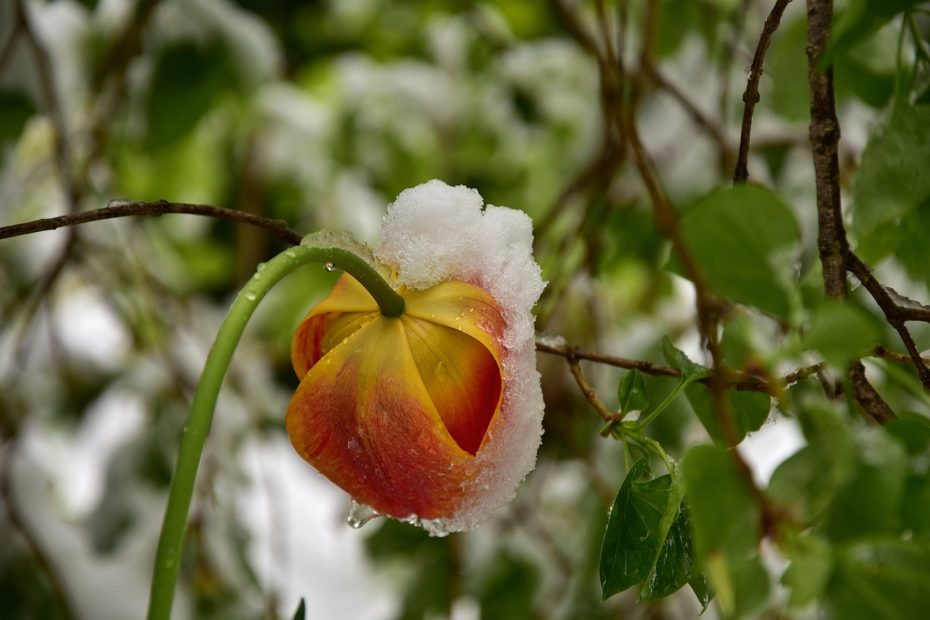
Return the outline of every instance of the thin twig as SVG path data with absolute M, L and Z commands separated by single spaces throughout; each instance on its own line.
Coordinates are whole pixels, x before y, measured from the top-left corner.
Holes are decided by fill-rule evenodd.
M 838 145 L 840 137 L 840 127 L 836 116 L 832 66 L 821 72 L 820 61 L 829 40 L 833 14 L 833 0 L 807 0 L 808 36 L 808 80 L 811 94 L 809 131 L 815 174 L 816 198 L 818 217 L 818 245 L 826 294 L 831 298 L 845 300 L 848 295 L 848 284 L 846 279 L 847 261 L 851 254 L 842 219 L 839 173 Z M 856 361 L 849 366 L 848 374 L 856 400 L 870 417 L 881 424 L 894 417 L 894 413 L 867 379 L 862 362 Z
M 780 23 L 783 13 L 791 0 L 777 0 L 766 19 L 752 61 L 745 91 L 742 98 L 744 105 L 741 128 L 740 142 L 734 176 L 734 184 L 745 183 L 748 178 L 748 159 L 752 119 L 755 105 L 760 100 L 759 89 L 759 84 L 763 71 L 764 59 L 773 35 Z
M 584 360 L 619 368 L 639 371 L 649 375 L 673 378 L 681 378 L 681 371 L 672 367 L 647 361 L 609 355 L 597 352 L 585 351 L 567 344 L 553 344 L 541 338 L 536 340 L 536 348 L 538 352 L 559 356 L 568 359 Z M 777 396 L 786 387 L 794 384 L 816 373 L 825 367 L 824 361 L 797 369 L 782 377 L 769 381 L 749 374 L 730 372 L 726 372 L 726 388 L 742 391 L 762 392 Z M 909 361 L 908 356 L 878 347 L 871 355 L 897 361 Z M 709 384 L 710 378 L 697 380 L 705 384 Z
M 290 229 L 286 222 L 240 211 L 201 204 L 177 203 L 162 200 L 151 202 L 136 201 L 116 203 L 104 208 L 0 227 L 0 239 L 35 233 L 107 219 L 131 216 L 159 216 L 165 214 L 189 214 L 229 220 L 251 225 L 266 230 L 288 245 L 299 245 L 302 239 L 301 235 Z
M 596 392 L 584 375 L 579 362 L 578 358 L 571 354 L 566 359 L 568 363 L 571 373 L 583 395 L 589 403 L 605 422 L 610 422 L 616 420 L 617 416 L 607 408 L 599 398 Z
M 884 314 L 888 322 L 897 332 L 909 354 L 924 387 L 930 391 L 930 366 L 922 358 L 918 348 L 905 324 L 908 321 L 930 322 L 930 308 L 906 298 L 877 281 L 868 266 L 848 248 L 845 257 L 846 266 L 869 292 Z

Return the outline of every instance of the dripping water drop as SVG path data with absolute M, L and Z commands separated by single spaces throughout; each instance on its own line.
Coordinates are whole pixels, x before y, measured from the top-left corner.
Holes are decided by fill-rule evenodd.
M 379 515 L 377 511 L 369 506 L 352 500 L 350 508 L 345 522 L 353 529 L 359 529 Z

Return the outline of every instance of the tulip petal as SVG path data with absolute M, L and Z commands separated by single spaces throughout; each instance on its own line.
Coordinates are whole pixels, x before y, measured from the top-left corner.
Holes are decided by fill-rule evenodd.
M 494 415 L 499 408 L 502 396 L 502 371 L 497 358 L 482 343 L 461 331 L 413 317 L 404 317 L 402 321 L 417 368 L 432 401 L 449 433 L 462 449 L 473 455 L 478 451 Z
M 292 364 L 298 377 L 303 377 L 310 368 L 332 348 L 380 314 L 377 303 L 360 283 L 348 274 L 343 274 L 338 280 L 334 288 L 326 298 L 310 310 L 299 326 L 292 340 L 291 351 Z
M 357 330 L 323 356 L 304 376 L 286 414 L 286 428 L 296 451 L 320 472 L 355 498 L 382 513 L 404 519 L 412 514 L 427 519 L 450 517 L 462 499 L 464 483 L 476 474 L 476 460 L 455 442 L 443 423 L 421 378 L 401 319 L 378 317 Z
M 406 304 L 405 315 L 449 327 L 463 332 L 485 345 L 499 361 L 503 356 L 501 342 L 506 326 L 499 307 L 491 295 L 477 286 L 460 281 L 446 281 L 424 290 L 407 292 L 404 296 Z

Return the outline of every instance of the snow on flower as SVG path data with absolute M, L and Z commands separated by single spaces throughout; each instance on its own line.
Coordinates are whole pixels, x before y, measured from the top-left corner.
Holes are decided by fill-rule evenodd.
M 291 359 L 301 383 L 288 408 L 285 425 L 299 455 L 355 499 L 380 513 L 419 524 L 435 535 L 474 528 L 514 496 L 518 484 L 533 469 L 542 431 L 543 401 L 535 364 L 534 321 L 531 311 L 544 286 L 532 254 L 531 220 L 523 212 L 487 205 L 475 190 L 433 181 L 402 192 L 385 216 L 376 258 L 392 275 L 392 284 L 405 300 L 405 313 L 395 318 L 383 316 L 371 295 L 349 275 L 343 275 L 330 295 L 307 314 L 294 336 Z

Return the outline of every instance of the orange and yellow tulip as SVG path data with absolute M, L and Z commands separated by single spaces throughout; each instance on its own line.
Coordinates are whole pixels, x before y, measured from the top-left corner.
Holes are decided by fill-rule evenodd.
M 317 470 L 360 502 L 385 515 L 400 519 L 451 519 L 473 492 L 473 482 L 487 464 L 478 457 L 500 420 L 505 387 L 502 310 L 493 297 L 480 287 L 462 281 L 445 281 L 423 290 L 398 290 L 405 302 L 405 312 L 395 319 L 382 315 L 373 297 L 347 273 L 340 278 L 331 294 L 308 313 L 296 331 L 291 348 L 293 366 L 301 381 L 286 414 L 286 429 L 297 452 Z

